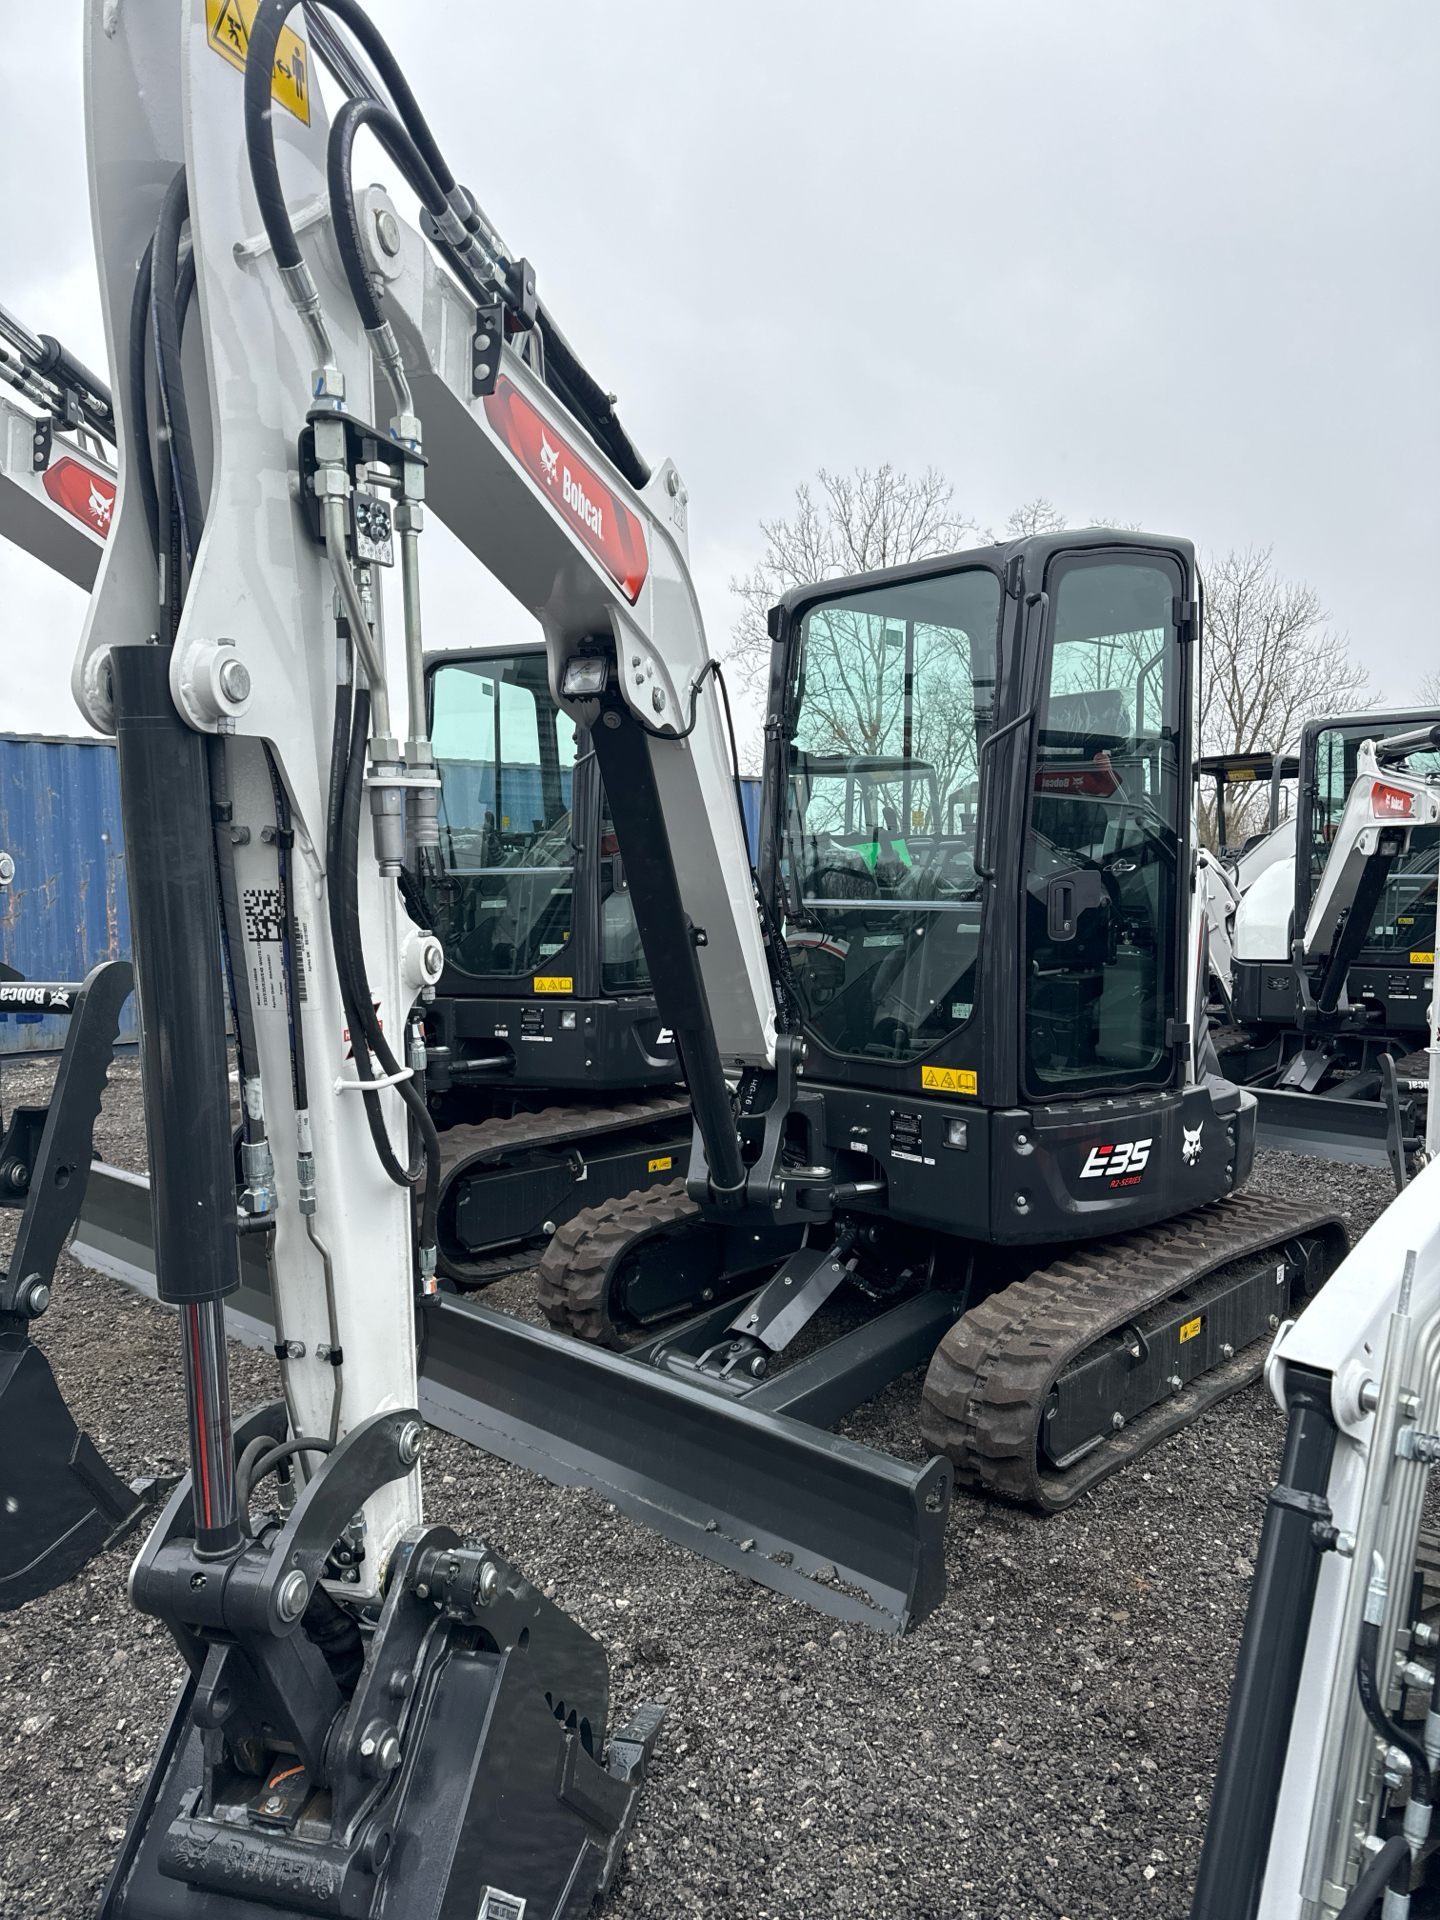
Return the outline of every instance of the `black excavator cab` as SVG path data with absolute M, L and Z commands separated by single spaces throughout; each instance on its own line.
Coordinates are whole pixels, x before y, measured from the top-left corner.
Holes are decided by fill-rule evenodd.
M 441 784 L 438 849 L 418 869 L 424 915 L 445 948 L 446 966 L 426 1016 L 427 1092 L 442 1138 L 445 1178 L 439 1217 L 439 1263 L 442 1276 L 467 1291 L 535 1263 L 555 1227 L 580 1209 L 679 1175 L 687 1154 L 691 1120 L 674 1042 L 659 1016 L 594 753 L 550 693 L 543 643 L 431 655 L 426 668 L 429 720 Z

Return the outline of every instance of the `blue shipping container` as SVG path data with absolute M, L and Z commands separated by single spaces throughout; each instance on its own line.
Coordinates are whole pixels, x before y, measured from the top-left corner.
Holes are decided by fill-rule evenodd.
M 0 733 L 0 848 L 11 855 L 16 868 L 12 885 L 0 889 L 0 959 L 30 979 L 79 981 L 101 959 L 132 957 L 114 743 L 100 738 L 76 739 Z M 60 1050 L 68 1024 L 63 1018 L 0 1014 L 0 1056 Z M 133 995 L 122 1016 L 120 1042 L 133 1043 L 137 1037 Z

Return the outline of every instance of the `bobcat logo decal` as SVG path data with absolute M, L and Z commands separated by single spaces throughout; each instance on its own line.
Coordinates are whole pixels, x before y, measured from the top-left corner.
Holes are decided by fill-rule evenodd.
M 1195 1128 L 1182 1127 L 1183 1138 L 1182 1149 L 1182 1158 L 1187 1166 L 1194 1166 L 1202 1152 L 1203 1123 Z

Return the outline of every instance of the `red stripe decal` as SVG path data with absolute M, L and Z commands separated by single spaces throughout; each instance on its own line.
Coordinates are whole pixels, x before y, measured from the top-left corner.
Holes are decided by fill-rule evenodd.
M 547 495 L 560 518 L 588 548 L 633 605 L 648 572 L 648 556 L 641 522 L 534 408 L 503 374 L 484 401 L 487 420 L 515 457 Z
M 48 496 L 58 505 L 103 538 L 108 536 L 116 493 L 116 484 L 69 457 L 61 457 L 43 472 L 42 483 Z

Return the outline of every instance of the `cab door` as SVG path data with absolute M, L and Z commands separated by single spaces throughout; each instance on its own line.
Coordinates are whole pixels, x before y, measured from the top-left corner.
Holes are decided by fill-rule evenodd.
M 1189 647 L 1181 645 L 1176 615 L 1187 585 L 1181 562 L 1173 555 L 1119 547 L 1057 555 L 1049 564 L 1027 801 L 1022 939 L 1024 1080 L 1029 1097 L 1043 1099 L 1169 1085 L 1178 1069 L 1174 1024 L 1182 1015 L 1182 861 Z

